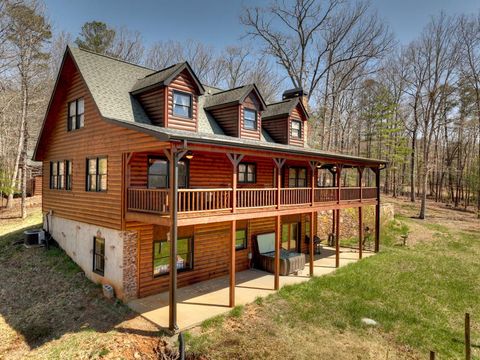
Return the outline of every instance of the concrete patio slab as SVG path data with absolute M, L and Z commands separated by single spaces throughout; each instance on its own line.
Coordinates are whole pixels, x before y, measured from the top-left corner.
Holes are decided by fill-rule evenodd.
M 207 319 L 230 311 L 229 305 L 229 276 L 225 276 L 183 287 L 178 289 L 177 322 L 181 331 L 200 324 Z M 236 305 L 244 305 L 252 302 L 258 297 L 264 297 L 275 292 L 273 288 L 274 282 L 274 275 L 257 269 L 250 269 L 245 271 L 237 272 L 236 277 L 235 297 Z M 168 302 L 168 292 L 133 300 L 126 304 L 142 316 L 161 327 L 168 328 L 169 315 Z M 316 256 L 314 264 L 314 276 L 321 276 L 335 271 L 335 248 L 324 247 L 321 254 Z M 304 282 L 310 280 L 307 256 L 307 263 L 304 270 L 295 275 L 285 276 L 280 276 L 280 286 Z M 340 259 L 340 265 L 344 266 L 358 261 L 358 251 L 347 248 L 341 248 Z M 367 257 L 374 253 L 365 251 L 362 256 Z

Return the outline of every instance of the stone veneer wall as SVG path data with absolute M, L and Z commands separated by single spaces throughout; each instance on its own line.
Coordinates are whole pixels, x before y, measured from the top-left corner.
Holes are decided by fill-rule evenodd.
M 137 232 L 125 231 L 122 236 L 123 240 L 123 301 L 128 301 L 132 299 L 137 298 L 138 292 L 137 264 L 138 236 Z

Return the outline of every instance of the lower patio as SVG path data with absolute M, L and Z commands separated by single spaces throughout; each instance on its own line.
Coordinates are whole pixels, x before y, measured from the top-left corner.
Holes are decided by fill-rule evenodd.
M 200 324 L 207 319 L 230 311 L 229 302 L 229 275 L 220 277 L 177 289 L 177 322 L 180 330 L 184 330 Z M 252 302 L 258 297 L 264 297 L 275 292 L 274 287 L 274 275 L 257 269 L 250 269 L 236 273 L 235 300 L 237 305 L 244 305 Z M 148 320 L 163 328 L 168 329 L 169 325 L 169 306 L 168 291 L 151 296 L 130 301 L 127 305 L 132 309 Z M 326 275 L 335 271 L 335 249 L 330 247 L 323 247 L 320 255 L 315 255 L 314 268 L 314 276 Z M 310 280 L 308 262 L 304 269 L 296 275 L 280 276 L 280 286 L 289 285 L 304 282 Z M 355 262 L 359 260 L 358 250 L 342 247 L 340 251 L 340 267 Z M 373 255 L 375 253 L 368 251 L 363 251 L 363 258 Z

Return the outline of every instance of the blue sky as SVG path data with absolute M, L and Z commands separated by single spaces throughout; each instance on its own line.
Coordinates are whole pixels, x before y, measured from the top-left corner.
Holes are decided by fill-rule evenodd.
M 135 1 L 113 0 L 45 0 L 48 15 L 57 31 L 64 30 L 70 32 L 76 38 L 82 24 L 87 21 L 100 20 L 114 26 L 120 26 L 124 25 L 131 29 L 140 31 L 147 45 L 157 40 L 178 40 L 193 39 L 202 41 L 220 48 L 227 45 L 236 43 L 242 35 L 243 29 L 239 21 L 239 16 L 244 6 L 268 4 L 268 0 L 245 0 L 241 1 L 225 0 L 197 0 L 193 1 L 179 0 L 170 1 L 160 0 L 139 0 Z M 431 16 L 443 10 L 449 14 L 478 12 L 480 8 L 480 0 L 372 0 L 372 5 L 390 26 L 400 43 L 408 43 L 420 32 Z

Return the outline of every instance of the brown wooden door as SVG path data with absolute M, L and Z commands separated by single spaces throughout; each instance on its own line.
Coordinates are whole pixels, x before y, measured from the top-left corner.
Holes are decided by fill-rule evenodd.
M 288 251 L 293 252 L 299 252 L 300 240 L 300 231 L 301 223 L 297 222 L 287 223 L 282 224 L 281 244 L 282 248 Z

